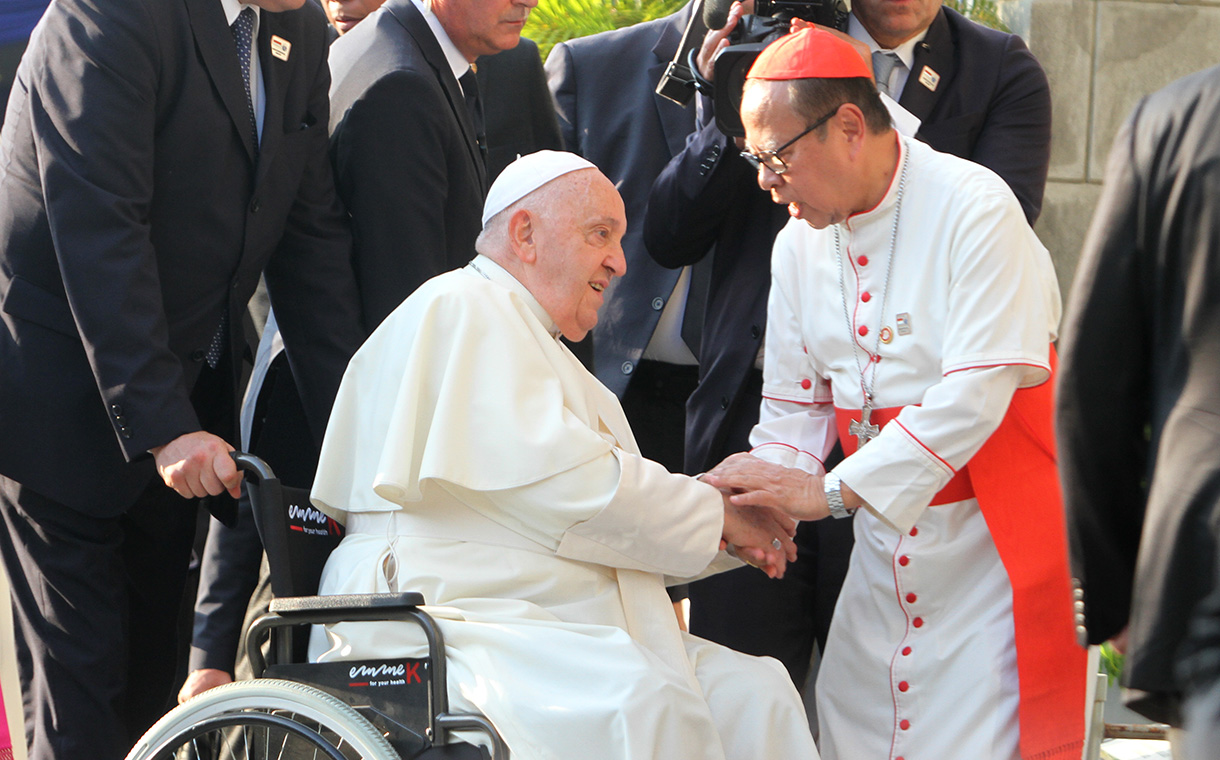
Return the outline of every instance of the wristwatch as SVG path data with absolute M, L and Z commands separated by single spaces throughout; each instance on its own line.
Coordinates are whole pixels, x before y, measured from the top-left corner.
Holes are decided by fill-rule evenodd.
M 844 505 L 841 489 L 841 479 L 832 472 L 827 472 L 824 478 L 824 491 L 827 501 L 830 515 L 837 519 L 851 517 L 857 508 L 849 508 Z

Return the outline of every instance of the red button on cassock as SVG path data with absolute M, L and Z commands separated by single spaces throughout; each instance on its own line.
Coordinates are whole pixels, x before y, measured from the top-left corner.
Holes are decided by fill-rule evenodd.
M 869 331 L 867 325 L 861 325 L 858 329 L 858 334 L 861 336 L 866 336 Z
M 857 259 L 859 266 L 866 266 L 868 263 L 868 256 L 862 255 Z
M 908 656 L 910 655 L 912 651 L 911 647 L 908 646 L 903 648 L 902 653 L 903 656 Z
M 899 682 L 898 687 L 899 691 L 903 692 L 907 692 L 909 689 L 909 683 L 905 681 L 901 681 L 903 682 Z
M 861 301 L 866 303 L 871 300 L 871 295 L 868 291 L 861 293 Z
M 810 379 L 807 378 L 802 380 L 800 384 L 802 388 L 807 390 L 811 387 L 812 383 Z
M 906 601 L 911 604 L 915 603 L 917 600 L 917 595 L 913 593 L 908 593 L 906 596 Z
M 913 618 L 912 624 L 915 628 L 919 628 L 923 626 L 924 621 L 919 617 Z
M 910 721 L 905 719 L 899 722 L 899 727 L 903 730 L 908 730 L 910 726 Z
M 904 567 L 908 565 L 910 561 L 908 555 L 902 555 L 898 561 L 900 565 Z

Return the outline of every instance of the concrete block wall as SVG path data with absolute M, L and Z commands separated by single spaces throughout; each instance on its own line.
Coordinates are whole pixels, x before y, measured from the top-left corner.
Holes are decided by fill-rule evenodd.
M 1065 299 L 1084 238 L 1101 190 L 1107 158 L 1116 132 L 1140 98 L 1187 74 L 1220 63 L 1220 0 L 1026 0 L 1030 6 L 1027 42 L 1049 75 L 1053 106 L 1052 154 L 1046 196 L 1036 231 L 1053 256 Z

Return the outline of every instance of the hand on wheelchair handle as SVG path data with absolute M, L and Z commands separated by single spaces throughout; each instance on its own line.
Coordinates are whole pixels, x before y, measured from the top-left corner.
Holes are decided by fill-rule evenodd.
M 197 431 L 182 435 L 166 444 L 149 450 L 154 458 L 158 472 L 165 484 L 185 498 L 199 498 L 209 495 L 217 495 L 226 491 L 234 498 L 239 498 L 242 475 L 229 455 L 234 448 L 221 438 L 205 431 Z

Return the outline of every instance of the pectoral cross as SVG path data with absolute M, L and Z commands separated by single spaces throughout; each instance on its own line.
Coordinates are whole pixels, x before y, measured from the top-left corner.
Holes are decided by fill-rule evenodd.
M 870 423 L 871 408 L 869 403 L 865 402 L 862 411 L 862 416 L 860 421 L 851 421 L 848 429 L 850 435 L 857 437 L 857 450 L 864 447 L 868 442 L 879 434 L 880 430 L 880 426 Z

